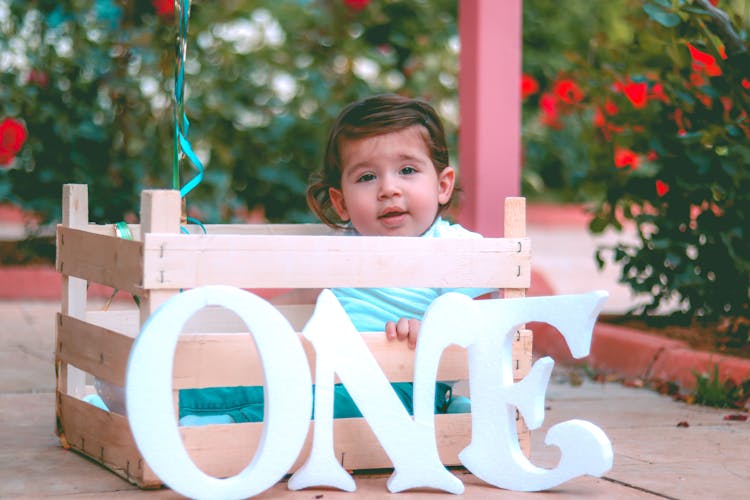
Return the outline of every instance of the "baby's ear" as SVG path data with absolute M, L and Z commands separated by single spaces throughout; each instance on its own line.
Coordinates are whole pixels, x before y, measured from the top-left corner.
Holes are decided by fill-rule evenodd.
M 450 201 L 455 185 L 455 169 L 449 166 L 438 173 L 438 201 L 440 205 L 445 205 Z
M 345 222 L 350 219 L 342 191 L 336 188 L 331 187 L 329 190 L 329 196 L 333 207 L 336 212 L 341 220 Z

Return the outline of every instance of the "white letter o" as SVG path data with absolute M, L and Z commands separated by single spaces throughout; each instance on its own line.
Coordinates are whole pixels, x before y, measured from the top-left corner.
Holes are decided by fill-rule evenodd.
M 304 351 L 297 335 L 285 317 L 269 303 L 247 291 L 227 286 L 207 286 L 180 293 L 165 303 L 147 320 L 130 353 L 126 376 L 126 401 L 128 418 L 135 441 L 146 462 L 164 483 L 178 493 L 193 498 L 245 498 L 256 495 L 278 482 L 290 469 L 300 452 L 309 428 L 312 404 L 311 375 Z M 206 474 L 195 465 L 184 448 L 175 417 L 172 378 L 175 351 L 179 336 L 186 321 L 200 309 L 212 305 L 225 307 L 238 315 L 251 330 L 261 359 L 266 383 L 264 425 L 258 449 L 249 465 L 236 476 L 220 479 Z

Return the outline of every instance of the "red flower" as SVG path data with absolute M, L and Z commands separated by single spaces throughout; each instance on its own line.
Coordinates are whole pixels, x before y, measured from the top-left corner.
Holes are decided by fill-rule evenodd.
M 174 15 L 175 7 L 175 0 L 151 0 L 157 14 L 158 15 L 165 18 L 171 17 Z
M 536 79 L 532 75 L 522 74 L 521 89 L 522 99 L 525 99 L 531 95 L 537 93 L 539 89 L 539 85 Z
M 596 107 L 594 111 L 593 122 L 594 126 L 598 128 L 603 128 L 606 124 L 606 119 L 601 109 L 601 108 Z
M 648 86 L 647 82 L 633 82 L 629 81 L 625 84 L 619 83 L 617 84 L 619 88 L 625 95 L 632 104 L 634 108 L 639 109 L 644 108 L 647 103 L 647 90 Z
M 660 83 L 656 83 L 651 87 L 651 91 L 649 97 L 649 98 L 661 101 L 667 103 L 669 102 L 668 96 L 664 93 L 663 85 Z
M 674 121 L 678 128 L 678 135 L 682 136 L 682 135 L 686 134 L 686 128 L 688 128 L 690 124 L 684 116 L 682 109 L 676 108 L 673 115 Z
M 712 101 L 711 97 L 705 94 L 701 93 L 696 93 L 696 98 L 702 102 L 705 107 L 710 109 L 712 106 L 713 101 Z
M 692 72 L 690 75 L 690 82 L 693 86 L 698 87 L 702 87 L 705 83 L 705 79 L 701 73 L 696 72 Z
M 539 103 L 542 114 L 540 115 L 540 119 L 543 124 L 555 128 L 561 128 L 562 124 L 559 120 L 559 105 L 557 97 L 550 93 L 544 93 L 540 98 Z
M 656 180 L 656 190 L 658 197 L 662 197 L 668 193 L 670 188 L 669 185 L 661 180 Z
M 614 154 L 614 161 L 616 168 L 622 168 L 629 167 L 634 170 L 638 168 L 640 164 L 640 158 L 637 153 L 627 148 L 615 147 Z
M 654 150 L 650 150 L 647 154 L 646 156 L 647 160 L 651 161 L 655 161 L 659 157 L 658 155 Z
M 569 79 L 564 79 L 556 82 L 554 86 L 553 91 L 561 101 L 570 104 L 577 103 L 583 99 L 583 93 L 575 82 Z
M 0 165 L 8 165 L 21 149 L 28 135 L 26 130 L 23 124 L 11 118 L 6 118 L 0 124 Z
M 27 83 L 35 84 L 41 87 L 46 87 L 49 81 L 47 73 L 41 70 L 32 69 L 29 74 L 27 79 Z
M 608 115 L 613 116 L 617 114 L 619 110 L 617 106 L 611 99 L 607 99 L 607 100 L 604 105 L 604 110 Z
M 744 78 L 741 83 L 744 88 L 746 89 L 750 89 L 750 79 Z
M 722 70 L 717 64 L 715 58 L 709 54 L 701 51 L 688 42 L 688 46 L 693 62 L 693 69 L 697 71 L 704 71 L 709 76 L 718 76 L 722 74 Z
M 370 1 L 371 0 L 343 0 L 344 4 L 353 11 L 360 11 L 366 8 Z

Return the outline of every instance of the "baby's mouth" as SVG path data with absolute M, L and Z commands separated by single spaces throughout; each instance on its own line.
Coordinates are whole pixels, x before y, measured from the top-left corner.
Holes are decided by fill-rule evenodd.
M 406 214 L 408 212 L 401 210 L 390 210 L 383 213 L 378 217 L 381 219 L 390 219 L 398 217 Z

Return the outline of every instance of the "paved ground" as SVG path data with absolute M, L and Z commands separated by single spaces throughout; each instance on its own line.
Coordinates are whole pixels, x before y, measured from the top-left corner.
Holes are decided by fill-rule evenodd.
M 533 433 L 531 458 L 540 466 L 553 467 L 557 460 L 556 450 L 544 445 L 545 429 L 556 423 L 574 418 L 589 420 L 602 428 L 612 441 L 615 455 L 613 468 L 602 478 L 580 477 L 544 494 L 522 494 L 489 488 L 471 476 L 457 473 L 467 485 L 466 498 L 682 498 L 747 498 L 750 481 L 750 422 L 725 419 L 733 412 L 683 404 L 645 389 L 634 389 L 615 383 L 600 384 L 586 381 L 581 385 L 570 384 L 580 378 L 558 367 L 548 390 L 548 410 L 543 428 Z M 8 300 L 0 303 L 0 482 L 0 498 L 68 497 L 73 498 L 172 498 L 176 496 L 172 491 L 142 492 L 89 461 L 60 447 L 53 431 L 54 421 L 53 318 L 60 305 L 54 301 Z M 593 242 L 580 225 L 536 225 L 530 223 L 529 230 L 534 246 L 534 265 L 558 293 L 606 289 L 612 295 L 607 307 L 611 311 L 623 311 L 631 302 L 628 291 L 615 284 L 612 274 L 598 272 L 590 259 Z M 357 477 L 358 491 L 355 495 L 328 491 L 288 492 L 281 483 L 258 498 L 380 498 L 386 495 L 385 476 Z M 456 498 L 452 495 L 419 492 L 402 494 L 395 498 Z

